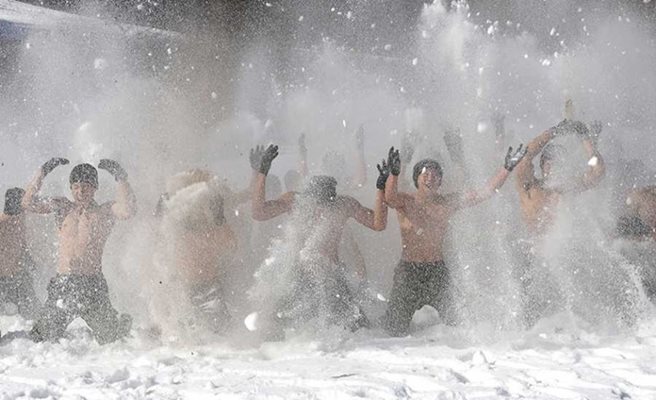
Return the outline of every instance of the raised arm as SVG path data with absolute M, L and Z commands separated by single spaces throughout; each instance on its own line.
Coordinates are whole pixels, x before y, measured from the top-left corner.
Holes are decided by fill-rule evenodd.
M 136 197 L 127 179 L 128 175 L 119 163 L 113 160 L 105 159 L 101 159 L 97 168 L 105 170 L 111 174 L 115 179 L 117 183 L 117 188 L 115 200 L 111 206 L 111 212 L 117 219 L 126 220 L 135 216 L 137 211 L 137 204 Z
M 527 186 L 532 184 L 536 180 L 534 170 L 533 161 L 541 152 L 548 143 L 555 137 L 553 128 L 546 130 L 530 141 L 526 147 L 526 154 L 522 161 L 517 165 L 516 172 L 516 182 L 519 191 L 524 190 Z
M 349 216 L 353 218 L 362 225 L 370 229 L 377 231 L 385 230 L 387 217 L 387 208 L 384 204 L 384 198 L 383 191 L 377 189 L 376 200 L 374 211 L 362 205 L 355 199 L 347 196 L 345 198 L 347 208 L 350 212 Z
M 588 168 L 582 176 L 575 180 L 574 184 L 570 191 L 581 192 L 595 187 L 601 180 L 605 174 L 605 164 L 602 156 L 598 151 L 597 145 L 599 136 L 602 130 L 602 125 L 598 120 L 591 124 L 590 130 L 582 124 L 577 125 L 578 129 L 577 132 L 582 138 L 582 143 L 588 159 Z
M 399 209 L 405 207 L 407 202 L 410 197 L 409 195 L 398 191 L 399 177 L 401 170 L 401 160 L 399 151 L 391 147 L 388 154 L 388 159 L 387 163 L 390 173 L 386 181 L 384 195 L 384 200 L 388 206 L 394 209 Z
M 24 209 L 29 212 L 41 214 L 46 214 L 55 211 L 60 205 L 62 198 L 41 198 L 37 197 L 42 185 L 44 179 L 52 170 L 61 165 L 65 165 L 69 163 L 69 160 L 62 158 L 52 158 L 40 167 L 32 181 L 27 186 L 21 204 Z
M 482 189 L 465 192 L 463 195 L 451 195 L 449 200 L 453 208 L 456 209 L 471 207 L 491 198 L 501 188 L 512 171 L 522 160 L 527 155 L 527 149 L 520 145 L 515 152 L 510 146 L 504 159 L 504 165 L 488 182 Z
M 278 146 L 270 145 L 265 151 L 262 145 L 251 150 L 250 158 L 251 166 L 256 172 L 254 179 L 251 204 L 252 210 L 252 219 L 259 221 L 265 221 L 274 218 L 291 210 L 294 198 L 294 194 L 290 192 L 284 194 L 276 200 L 265 201 L 265 189 L 266 177 L 270 169 L 272 161 L 278 156 Z

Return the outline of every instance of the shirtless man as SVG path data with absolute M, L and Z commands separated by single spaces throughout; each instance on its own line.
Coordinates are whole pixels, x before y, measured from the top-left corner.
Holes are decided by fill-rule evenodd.
M 442 180 L 442 169 L 438 162 L 432 159 L 421 160 L 413 167 L 413 181 L 417 189 L 415 193 L 398 192 L 398 183 L 401 170 L 401 158 L 398 150 L 389 149 L 388 162 L 391 173 L 385 187 L 385 200 L 390 208 L 397 209 L 402 241 L 402 255 L 394 276 L 393 286 L 384 322 L 385 328 L 392 336 L 402 336 L 406 334 L 415 311 L 426 305 L 431 305 L 437 310 L 444 321 L 449 324 L 455 324 L 450 295 L 450 281 L 449 272 L 443 260 L 443 242 L 448 230 L 450 217 L 458 210 L 476 205 L 490 198 L 503 185 L 510 173 L 526 153 L 521 144 L 515 153 L 509 147 L 503 168 L 492 178 L 483 190 L 462 193 L 442 194 L 438 193 Z
M 517 167 L 516 178 L 516 187 L 519 193 L 522 217 L 531 235 L 542 235 L 550 228 L 555 218 L 558 204 L 563 194 L 583 192 L 596 186 L 604 175 L 605 169 L 604 161 L 597 149 L 597 139 L 601 130 L 601 124 L 594 123 L 590 131 L 583 123 L 578 121 L 564 120 L 556 126 L 545 131 L 529 142 L 526 157 Z M 576 134 L 581 137 L 583 146 L 589 161 L 589 167 L 583 175 L 565 184 L 552 184 L 551 179 L 557 170 L 566 150 L 563 146 L 551 143 L 552 139 L 569 134 Z M 536 178 L 534 173 L 533 160 L 540 154 L 541 178 Z
M 176 272 L 182 281 L 183 285 L 201 323 L 215 333 L 224 332 L 230 319 L 224 296 L 223 281 L 223 274 L 233 261 L 238 246 L 236 237 L 224 214 L 224 206 L 226 202 L 236 201 L 237 203 L 246 201 L 245 194 L 250 196 L 250 190 L 240 193 L 233 193 L 226 187 L 219 184 L 218 178 L 208 171 L 195 169 L 173 176 L 168 182 L 166 195 L 161 207 L 162 217 L 172 225 L 168 226 L 174 242 L 166 245 L 173 246 Z M 174 211 L 178 202 L 185 202 L 187 207 L 185 212 Z M 197 199 L 191 199 L 185 196 L 185 191 L 194 191 Z M 197 201 L 192 210 L 188 208 L 190 201 Z
M 37 197 L 44 178 L 57 166 L 68 164 L 68 160 L 61 158 L 52 158 L 41 167 L 33 181 L 27 188 L 22 204 L 26 210 L 41 214 L 54 213 L 59 227 L 59 245 L 57 275 L 49 281 L 47 298 L 43 311 L 35 323 L 30 334 L 34 341 L 55 340 L 61 338 L 70 322 L 77 317 L 82 317 L 91 329 L 97 341 L 101 344 L 112 342 L 128 334 L 132 319 L 124 313 L 120 317 L 110 302 L 107 284 L 102 272 L 102 257 L 105 244 L 116 221 L 130 219 L 136 214 L 136 198 L 127 180 L 127 173 L 117 162 L 110 160 L 101 160 L 98 166 L 113 175 L 118 184 L 116 200 L 99 205 L 94 198 L 98 185 L 98 172 L 91 164 L 80 164 L 72 169 L 69 180 L 73 201 L 64 197 L 42 198 Z
M 379 166 L 380 177 L 377 183 L 377 189 L 374 211 L 365 207 L 352 197 L 338 195 L 336 189 L 337 183 L 334 178 L 327 176 L 313 176 L 302 193 L 288 192 L 273 200 L 265 200 L 265 181 L 272 162 L 278 155 L 277 146 L 270 145 L 266 150 L 259 146 L 251 152 L 251 167 L 257 171 L 252 200 L 252 217 L 259 222 L 269 220 L 298 208 L 303 220 L 303 227 L 299 227 L 302 242 L 312 238 L 311 253 L 306 258 L 318 261 L 321 275 L 329 277 L 324 281 L 318 281 L 311 267 L 299 265 L 299 281 L 294 283 L 299 289 L 298 297 L 319 303 L 325 300 L 330 301 L 329 310 L 331 316 L 353 330 L 369 324 L 361 310 L 354 322 L 351 317 L 354 309 L 353 298 L 341 269 L 341 264 L 338 255 L 338 248 L 347 222 L 351 217 L 361 224 L 375 231 L 385 230 L 387 219 L 387 208 L 384 203 L 384 184 L 389 173 L 386 165 Z M 286 300 L 284 306 L 293 307 L 299 300 L 295 298 Z M 321 292 L 326 295 L 324 299 L 317 299 Z
M 7 302 L 15 304 L 20 315 L 26 319 L 32 319 L 37 315 L 40 305 L 32 284 L 32 279 L 28 270 L 33 267 L 31 256 L 27 247 L 24 216 L 21 204 L 25 190 L 18 188 L 11 188 L 6 191 L 4 210 L 0 215 L 0 305 Z
M 553 224 L 557 216 L 558 206 L 563 195 L 579 193 L 595 187 L 604 175 L 605 169 L 604 161 L 597 149 L 597 139 L 601 130 L 601 123 L 592 123 L 592 129 L 588 129 L 584 123 L 565 119 L 555 126 L 545 131 L 529 142 L 527 155 L 517 167 L 516 178 L 516 188 L 519 193 L 522 218 L 530 236 L 527 240 L 523 240 L 519 249 L 519 263 L 514 272 L 521 285 L 521 294 L 524 310 L 523 318 L 527 326 L 531 326 L 555 304 L 551 297 L 554 293 L 550 276 L 536 264 L 533 240 L 546 234 Z M 552 143 L 553 139 L 574 133 L 580 137 L 588 159 L 588 169 L 580 176 L 560 183 L 555 177 L 560 175 L 567 149 L 561 145 Z M 540 154 L 541 177 L 537 178 L 534 173 L 533 160 Z

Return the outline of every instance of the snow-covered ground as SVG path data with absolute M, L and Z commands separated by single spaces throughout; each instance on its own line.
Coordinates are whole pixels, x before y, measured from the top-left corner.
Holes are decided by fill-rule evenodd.
M 643 322 L 634 332 L 603 336 L 580 329 L 568 318 L 561 316 L 542 322 L 530 332 L 504 334 L 504 338 L 480 341 L 480 334 L 446 329 L 440 325 L 426 327 L 405 338 L 390 338 L 378 331 L 363 331 L 344 337 L 328 334 L 322 340 L 297 338 L 255 345 L 217 339 L 215 343 L 200 345 L 166 344 L 137 332 L 129 340 L 100 347 L 93 341 L 82 324 L 74 324 L 67 338 L 58 343 L 35 344 L 25 340 L 17 340 L 0 347 L 0 399 L 44 398 L 71 399 L 117 399 L 150 398 L 154 399 L 205 398 L 239 399 L 466 399 L 514 398 L 547 399 L 656 399 L 656 321 Z M 21 321 L 3 316 L 0 325 L 4 330 L 21 328 Z

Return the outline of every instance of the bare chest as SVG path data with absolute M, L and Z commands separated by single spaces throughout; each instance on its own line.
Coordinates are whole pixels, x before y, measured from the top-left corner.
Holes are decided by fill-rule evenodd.
M 67 238 L 84 238 L 88 240 L 100 239 L 106 237 L 109 233 L 113 225 L 113 219 L 99 208 L 90 210 L 88 209 L 73 209 L 64 216 L 60 226 L 60 236 Z
M 439 204 L 414 204 L 399 213 L 399 221 L 402 232 L 422 236 L 431 236 L 429 237 L 441 236 L 448 228 L 450 218 L 451 214 L 446 206 Z

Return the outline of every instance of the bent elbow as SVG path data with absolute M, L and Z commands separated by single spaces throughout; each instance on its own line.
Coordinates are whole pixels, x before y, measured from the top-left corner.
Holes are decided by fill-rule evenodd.
M 251 216 L 253 220 L 261 222 L 266 220 L 263 210 L 262 210 L 258 208 L 252 208 L 251 211 Z

